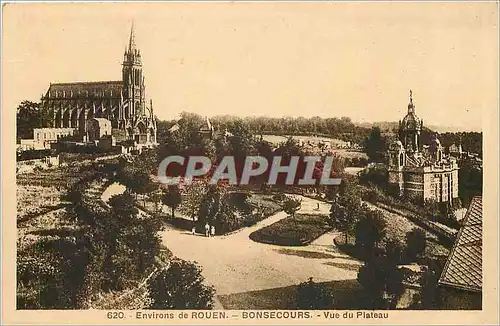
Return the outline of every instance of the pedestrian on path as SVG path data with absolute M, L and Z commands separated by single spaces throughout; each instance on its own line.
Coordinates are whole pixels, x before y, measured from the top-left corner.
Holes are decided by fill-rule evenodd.
M 215 236 L 215 226 L 212 225 L 211 228 L 211 236 Z
M 206 223 L 205 226 L 205 236 L 208 237 L 210 236 L 210 227 L 208 223 Z
M 196 227 L 193 225 L 191 232 L 192 232 L 192 235 L 195 235 Z

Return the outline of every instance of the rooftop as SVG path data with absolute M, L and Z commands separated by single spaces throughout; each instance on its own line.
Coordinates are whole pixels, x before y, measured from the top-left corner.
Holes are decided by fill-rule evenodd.
M 464 223 L 457 236 L 454 246 L 443 270 L 443 272 L 439 280 L 439 284 L 474 292 L 482 292 L 482 197 L 474 197 L 471 202 L 464 219 Z
M 50 98 L 70 98 L 74 97 L 105 96 L 119 98 L 123 87 L 123 81 L 97 81 L 95 82 L 81 82 L 59 83 L 51 83 L 45 97 Z

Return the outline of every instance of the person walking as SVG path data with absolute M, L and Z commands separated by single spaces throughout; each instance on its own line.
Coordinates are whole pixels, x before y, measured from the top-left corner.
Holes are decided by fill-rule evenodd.
M 208 221 L 205 225 L 205 236 L 208 237 L 210 236 L 210 227 L 208 223 Z
M 215 236 L 215 226 L 212 225 L 211 228 L 211 236 Z
M 195 236 L 196 229 L 195 225 L 194 224 L 191 230 L 193 236 L 194 234 Z

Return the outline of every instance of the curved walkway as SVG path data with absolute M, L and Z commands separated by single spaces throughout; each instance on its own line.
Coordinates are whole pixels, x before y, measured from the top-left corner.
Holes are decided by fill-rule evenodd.
M 163 243 L 177 256 L 183 259 L 197 262 L 203 269 L 203 274 L 208 282 L 214 286 L 218 296 L 253 291 L 281 288 L 307 281 L 312 276 L 316 282 L 350 280 L 356 279 L 358 270 L 361 262 L 337 250 L 333 244 L 333 238 L 339 233 L 333 232 L 325 234 L 306 247 L 298 247 L 278 246 L 254 242 L 248 237 L 250 233 L 287 217 L 284 212 L 280 212 L 262 221 L 251 227 L 245 228 L 238 232 L 224 236 L 207 238 L 202 235 L 193 235 L 188 232 L 169 227 L 161 233 Z M 328 214 L 330 205 L 315 199 L 302 197 L 302 209 L 297 213 L 317 213 Z M 321 209 L 316 210 L 318 203 Z M 238 309 L 246 309 L 246 306 Z

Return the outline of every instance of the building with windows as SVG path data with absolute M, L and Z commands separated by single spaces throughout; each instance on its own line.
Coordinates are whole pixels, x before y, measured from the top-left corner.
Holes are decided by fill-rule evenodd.
M 141 51 L 136 47 L 134 29 L 132 24 L 129 43 L 124 52 L 122 68 L 122 79 L 114 81 L 80 82 L 68 83 L 51 83 L 48 89 L 41 99 L 42 106 L 48 109 L 52 116 L 54 128 L 72 129 L 85 141 L 89 140 L 88 120 L 95 119 L 105 119 L 110 122 L 113 136 L 119 141 L 132 140 L 139 144 L 146 145 L 156 145 L 157 130 L 152 101 L 146 101 L 145 79 L 143 75 Z
M 442 146 L 436 135 L 426 147 L 421 142 L 421 133 L 423 126 L 423 121 L 416 114 L 411 91 L 407 114 L 399 124 L 399 139 L 390 144 L 388 152 L 388 180 L 389 186 L 402 196 L 405 196 L 413 200 L 422 202 L 426 200 L 433 200 L 439 202 L 447 202 L 451 204 L 458 199 L 458 172 L 459 168 L 455 158 L 445 154 Z
M 73 136 L 75 132 L 75 128 L 35 128 L 33 131 L 34 136 L 33 139 L 21 139 L 19 148 L 23 150 L 31 150 L 50 149 L 52 143 L 56 143 L 60 139 L 64 137 Z

